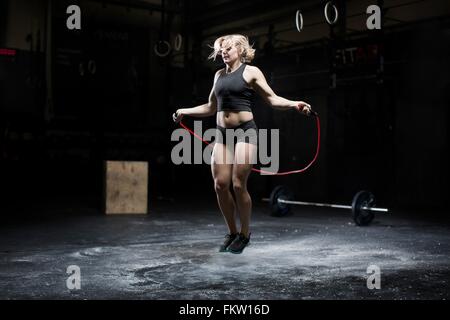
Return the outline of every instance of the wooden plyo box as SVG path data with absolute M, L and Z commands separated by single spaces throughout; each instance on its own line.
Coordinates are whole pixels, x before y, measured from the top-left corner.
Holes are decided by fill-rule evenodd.
M 104 207 L 105 214 L 147 214 L 148 206 L 148 163 L 136 161 L 105 161 Z

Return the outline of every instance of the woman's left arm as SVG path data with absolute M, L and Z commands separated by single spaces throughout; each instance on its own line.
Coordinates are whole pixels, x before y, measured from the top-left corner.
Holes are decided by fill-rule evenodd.
M 259 68 L 253 66 L 249 68 L 250 84 L 255 91 L 263 98 L 265 102 L 275 109 L 282 110 L 289 110 L 293 109 L 305 114 L 308 115 L 311 113 L 311 106 L 307 103 L 303 101 L 295 101 L 286 99 L 275 94 L 271 87 L 268 84 L 264 75 Z

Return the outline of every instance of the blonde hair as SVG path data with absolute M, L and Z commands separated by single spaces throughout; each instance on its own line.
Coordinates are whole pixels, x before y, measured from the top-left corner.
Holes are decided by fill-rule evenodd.
M 208 59 L 212 59 L 215 61 L 216 57 L 221 54 L 219 53 L 223 43 L 226 45 L 235 45 L 238 49 L 241 60 L 241 62 L 249 63 L 253 60 L 255 55 L 255 51 L 249 43 L 248 37 L 240 34 L 233 34 L 229 35 L 222 36 L 216 39 L 213 46 L 208 46 L 214 50 L 208 57 Z

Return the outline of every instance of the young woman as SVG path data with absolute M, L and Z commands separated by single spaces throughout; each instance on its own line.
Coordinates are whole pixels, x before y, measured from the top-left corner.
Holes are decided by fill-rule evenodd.
M 247 189 L 247 180 L 255 161 L 257 152 L 256 133 L 257 127 L 253 119 L 252 111 L 255 93 L 259 94 L 269 106 L 281 110 L 295 110 L 309 116 L 311 109 L 310 105 L 302 101 L 292 101 L 276 95 L 269 86 L 263 74 L 258 67 L 248 65 L 254 57 L 255 51 L 250 45 L 247 37 L 239 34 L 220 36 L 214 43 L 214 49 L 209 58 L 215 60 L 218 55 L 222 57 L 225 67 L 217 71 L 215 75 L 212 89 L 207 103 L 191 108 L 178 109 L 173 115 L 173 120 L 178 123 L 185 115 L 197 117 L 216 116 L 217 127 L 220 139 L 216 139 L 212 154 L 211 165 L 213 180 L 219 206 L 228 227 L 228 233 L 218 251 L 228 251 L 234 253 L 241 253 L 250 240 L 250 221 L 252 206 L 252 201 Z M 237 142 L 226 143 L 226 133 L 228 129 L 236 130 Z M 238 230 L 235 218 L 235 208 L 239 212 L 240 224 L 240 230 Z M 231 184 L 235 195 L 234 201 L 230 188 Z

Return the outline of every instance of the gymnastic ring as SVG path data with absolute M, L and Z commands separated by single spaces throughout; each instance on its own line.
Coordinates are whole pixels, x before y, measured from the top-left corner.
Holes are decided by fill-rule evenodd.
M 303 29 L 303 17 L 300 11 L 301 10 L 297 10 L 296 12 L 295 21 L 296 27 L 298 32 L 301 32 Z
M 338 18 L 338 11 L 335 5 L 330 1 L 326 3 L 324 10 L 324 14 L 326 19 L 328 23 L 328 24 L 333 25 L 337 22 Z M 328 16 L 328 9 L 331 4 L 335 12 L 335 19 L 332 21 L 331 22 Z
M 160 40 L 156 45 L 155 43 L 154 50 L 155 54 L 159 56 L 160 57 L 165 57 L 169 54 L 171 50 L 171 46 L 170 46 L 169 42 L 168 42 L 164 40 Z M 167 51 L 163 53 L 159 52 L 158 49 L 158 45 L 161 44 L 161 43 L 167 46 Z
M 183 39 L 182 38 L 181 34 L 178 33 L 175 38 L 174 47 L 175 50 L 178 51 L 181 49 Z
M 84 76 L 85 72 L 84 66 L 83 62 L 80 62 L 78 68 L 79 74 L 80 76 Z
M 96 72 L 96 65 L 95 61 L 91 60 L 89 60 L 88 65 L 88 70 L 91 74 L 95 74 Z

